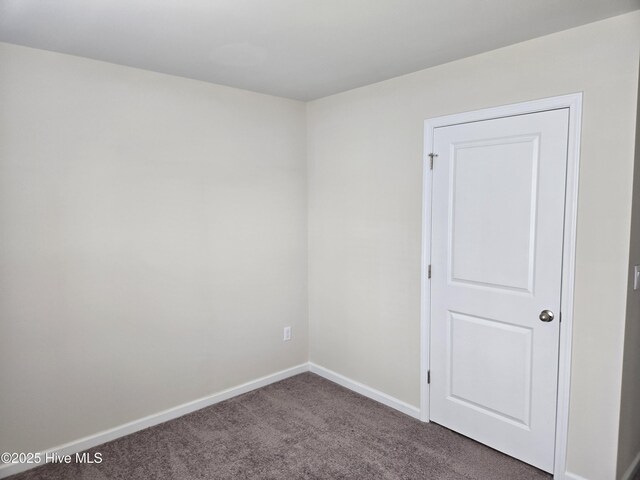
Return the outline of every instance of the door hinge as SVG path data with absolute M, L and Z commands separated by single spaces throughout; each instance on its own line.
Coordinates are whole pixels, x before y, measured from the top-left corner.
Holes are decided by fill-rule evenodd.
M 438 157 L 438 155 L 434 153 L 431 153 L 427 155 L 430 157 L 430 169 L 433 170 L 434 160 L 435 157 Z
M 431 264 L 429 264 L 428 267 L 427 278 L 430 279 L 431 279 L 432 274 L 431 269 Z
M 431 379 L 430 370 L 428 370 L 427 373 L 427 384 L 430 384 L 431 383 Z

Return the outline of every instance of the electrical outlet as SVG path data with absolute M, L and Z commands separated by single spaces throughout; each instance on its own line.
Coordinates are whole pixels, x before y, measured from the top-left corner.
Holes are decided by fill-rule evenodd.
M 635 265 L 634 268 L 634 290 L 638 290 L 640 287 L 640 265 Z
M 283 341 L 290 341 L 291 339 L 291 327 L 289 326 L 285 327 L 284 328 L 283 337 Z

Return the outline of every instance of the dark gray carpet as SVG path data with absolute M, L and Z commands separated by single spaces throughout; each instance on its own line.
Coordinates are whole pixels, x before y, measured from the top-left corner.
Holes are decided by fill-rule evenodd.
M 88 452 L 101 452 L 104 460 L 101 464 L 50 464 L 9 478 L 13 480 L 108 479 L 252 479 L 394 479 L 499 480 L 550 479 L 549 475 L 435 424 L 425 424 L 310 373 L 305 373 L 94 448 Z

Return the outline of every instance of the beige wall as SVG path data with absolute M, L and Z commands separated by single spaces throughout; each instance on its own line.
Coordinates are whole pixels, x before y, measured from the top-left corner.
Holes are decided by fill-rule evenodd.
M 305 107 L 302 103 L 64 55 L 0 43 L 0 451 L 34 451 L 59 445 L 307 361 Z M 293 341 L 282 343 L 284 325 L 293 325 Z
M 577 254 L 571 408 L 567 470 L 591 480 L 613 480 L 616 471 L 623 342 L 627 286 L 635 123 L 640 39 L 640 12 L 635 12 L 311 102 L 307 105 L 309 180 L 309 270 L 310 360 L 416 406 L 419 402 L 420 263 L 423 121 L 430 117 L 582 91 L 584 95 Z
M 584 93 L 571 412 L 568 469 L 590 480 L 613 479 L 637 451 L 637 349 L 638 294 L 627 295 L 629 265 L 638 261 L 636 222 L 630 225 L 635 117 L 637 101 L 640 11 L 315 101 L 302 103 L 74 57 L 0 43 L 0 451 L 32 451 L 56 446 L 306 361 L 309 346 L 310 360 L 416 406 L 419 402 L 420 258 L 423 120 L 430 117 L 580 91 Z M 294 326 L 292 343 L 280 341 L 284 325 Z M 627 319 L 625 363 L 622 370 L 625 312 Z M 307 240 L 309 244 L 309 301 L 307 306 Z M 307 307 L 311 342 L 307 344 Z M 309 222 L 307 239 L 307 179 Z
M 640 454 L 640 291 L 633 291 L 633 277 L 634 265 L 640 265 L 640 96 L 639 94 L 636 127 L 635 167 L 633 177 L 633 199 L 628 277 L 626 323 L 624 349 L 622 387 L 619 440 L 618 463 L 618 479 L 623 476 Z M 640 82 L 638 86 L 640 92 Z

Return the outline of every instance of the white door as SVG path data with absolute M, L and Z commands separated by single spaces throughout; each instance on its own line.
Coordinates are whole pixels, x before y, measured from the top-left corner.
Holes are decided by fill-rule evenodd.
M 431 354 L 430 419 L 503 452 L 549 472 L 553 470 L 555 439 L 564 208 L 569 108 L 435 128 L 433 141 L 435 157 L 433 171 L 432 202 Z

